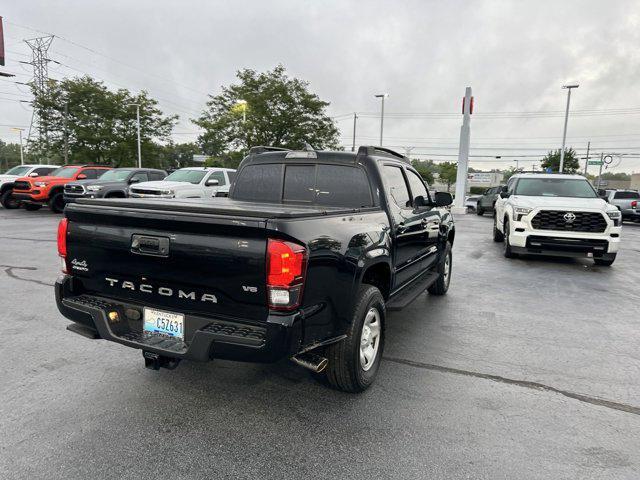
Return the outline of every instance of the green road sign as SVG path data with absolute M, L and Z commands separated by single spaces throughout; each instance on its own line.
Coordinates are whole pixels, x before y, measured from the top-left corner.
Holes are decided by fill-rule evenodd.
M 599 161 L 588 161 L 588 165 L 602 165 L 603 162 Z

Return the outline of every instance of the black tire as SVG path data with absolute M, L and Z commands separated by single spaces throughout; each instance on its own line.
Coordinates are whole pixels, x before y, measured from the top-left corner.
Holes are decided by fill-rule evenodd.
M 20 202 L 14 198 L 11 189 L 6 189 L 0 196 L 0 204 L 6 209 L 16 209 L 20 207 Z
M 476 208 L 476 214 L 479 216 L 483 216 L 485 212 L 485 211 L 482 207 L 478 206 Z
M 504 241 L 504 237 L 502 233 L 498 230 L 497 225 L 497 219 L 495 213 L 494 215 L 493 236 L 494 243 L 495 242 L 502 242 Z
M 448 290 L 450 282 L 452 269 L 452 251 L 450 242 L 446 242 L 445 250 L 438 264 L 437 271 L 439 274 L 438 280 L 429 287 L 428 288 L 428 292 L 433 295 L 445 295 Z
M 345 339 L 337 343 L 328 346 L 324 352 L 329 362 L 326 368 L 322 373 L 322 380 L 332 388 L 338 390 L 351 393 L 357 393 L 366 390 L 373 382 L 378 371 L 384 347 L 384 336 L 385 306 L 383 297 L 378 288 L 364 283 L 359 289 L 352 314 L 350 327 Z M 363 326 L 368 313 L 372 308 L 378 312 L 378 319 L 380 331 L 377 341 L 377 349 L 369 367 L 365 371 L 360 360 L 360 348 Z
M 595 258 L 594 261 L 595 264 L 601 266 L 611 266 L 614 262 L 616 258 L 616 254 L 611 254 L 613 255 L 607 258 Z
M 503 243 L 504 247 L 503 249 L 503 253 L 506 258 L 513 258 L 517 257 L 517 254 L 513 253 L 510 243 L 509 238 L 509 221 L 505 217 L 503 229 L 504 230 L 503 239 L 504 237 Z
M 25 202 L 24 206 L 26 210 L 31 211 L 36 211 L 41 209 L 42 207 L 42 205 L 26 203 Z
M 49 203 L 49 207 L 52 212 L 57 213 L 63 213 L 65 205 L 64 199 L 63 192 L 55 192 L 50 198 Z

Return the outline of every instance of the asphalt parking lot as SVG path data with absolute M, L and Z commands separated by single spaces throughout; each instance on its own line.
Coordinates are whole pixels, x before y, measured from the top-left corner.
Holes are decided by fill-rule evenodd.
M 0 211 L 0 350 L 3 363 L 0 390 L 0 478 L 6 479 L 97 478 L 401 478 L 520 478 L 640 478 L 640 224 L 624 226 L 622 250 L 612 267 L 595 267 L 591 261 L 536 258 L 505 260 L 491 238 L 491 218 L 469 215 L 458 218 L 452 285 L 447 297 L 422 296 L 407 309 L 389 316 L 385 357 L 376 384 L 361 396 L 334 392 L 314 382 L 307 372 L 287 361 L 269 366 L 218 361 L 207 364 L 182 363 L 176 371 L 146 371 L 141 352 L 103 341 L 91 341 L 64 330 L 68 322 L 56 311 L 52 286 L 59 269 L 55 239 L 58 216 L 46 211 Z

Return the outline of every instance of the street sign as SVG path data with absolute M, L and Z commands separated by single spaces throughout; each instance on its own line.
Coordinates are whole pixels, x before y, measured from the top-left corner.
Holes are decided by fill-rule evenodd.
M 588 161 L 588 165 L 598 165 L 598 166 L 603 164 L 604 163 L 598 160 L 595 161 Z

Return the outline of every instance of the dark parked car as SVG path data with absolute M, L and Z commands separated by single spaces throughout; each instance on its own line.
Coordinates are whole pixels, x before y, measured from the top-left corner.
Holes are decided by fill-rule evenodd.
M 254 147 L 240 165 L 228 198 L 217 198 L 215 202 L 178 198 L 170 202 L 147 199 L 79 201 L 68 206 L 58 229 L 58 248 L 65 267 L 55 286 L 58 309 L 74 323 L 67 328 L 90 338 L 101 338 L 142 350 L 147 368 L 175 367 L 181 359 L 204 361 L 216 358 L 269 363 L 286 357 L 320 375 L 331 387 L 356 393 L 365 389 L 374 381 L 384 350 L 386 311 L 403 308 L 426 290 L 435 295 L 446 294 L 451 276 L 454 223 L 448 207 L 453 201 L 449 193 L 436 193 L 433 199 L 419 174 L 404 156 L 382 147 L 360 147 L 357 153 L 313 150 L 285 151 L 269 147 Z
M 495 186 L 497 187 L 492 187 L 486 190 L 477 202 L 476 213 L 481 216 L 486 212 L 494 212 L 496 200 L 499 194 L 502 189 L 502 186 Z
M 138 183 L 156 180 L 161 180 L 165 178 L 167 174 L 162 170 L 139 168 L 119 168 L 105 172 L 102 176 L 97 179 L 76 181 L 66 184 L 64 188 L 64 199 L 65 203 L 75 202 L 78 198 L 127 198 L 129 195 L 129 189 L 130 185 Z

